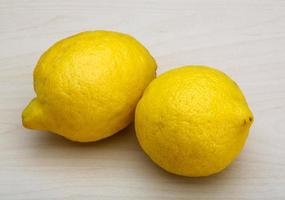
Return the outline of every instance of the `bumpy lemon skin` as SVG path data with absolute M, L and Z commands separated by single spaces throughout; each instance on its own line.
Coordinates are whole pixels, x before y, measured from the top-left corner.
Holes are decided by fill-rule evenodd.
M 141 147 L 145 152 L 154 162 L 167 171 L 174 174 L 191 177 L 208 176 L 219 172 L 229 165 L 239 154 L 245 143 L 250 127 L 253 122 L 253 115 L 249 108 L 244 96 L 236 83 L 223 73 L 215 69 L 204 66 L 186 66 L 169 71 L 161 75 L 149 84 L 136 108 L 135 119 L 135 128 L 137 137 Z
M 34 73 L 34 88 L 37 96 L 30 103 L 25 109 L 22 114 L 22 123 L 27 128 L 39 130 L 44 130 L 56 133 L 74 141 L 85 142 L 90 142 L 99 140 L 112 135 L 124 128 L 133 120 L 135 107 L 145 88 L 151 80 L 155 79 L 157 66 L 154 59 L 150 54 L 145 47 L 132 37 L 126 34 L 109 31 L 88 31 L 69 37 L 58 42 L 51 47 L 42 55 L 35 68 Z

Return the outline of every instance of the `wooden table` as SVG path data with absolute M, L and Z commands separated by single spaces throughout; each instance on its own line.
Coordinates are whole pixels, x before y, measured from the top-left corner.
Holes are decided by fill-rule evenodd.
M 60 0 L 37 1 L 25 0 L 0 0 L 0 140 L 0 200 L 20 200 L 24 199 L 43 200 L 82 199 L 117 199 L 176 199 L 206 199 L 210 200 L 221 199 L 285 199 L 285 14 L 285 1 L 281 0 L 156 0 L 145 0 L 141 1 L 129 0 L 120 1 L 112 0 Z M 110 138 L 96 143 L 84 144 L 73 143 L 53 134 L 24 129 L 21 124 L 21 111 L 34 95 L 32 84 L 32 71 L 40 55 L 51 45 L 59 39 L 84 30 L 94 30 L 97 29 L 107 29 L 125 32 L 134 36 L 146 46 L 157 60 L 160 73 L 177 66 L 189 64 L 200 64 L 213 66 L 225 72 L 238 82 L 245 95 L 256 118 L 246 145 L 238 159 L 228 168 L 220 174 L 204 178 L 185 178 L 166 173 L 151 162 L 139 147 L 132 126 Z

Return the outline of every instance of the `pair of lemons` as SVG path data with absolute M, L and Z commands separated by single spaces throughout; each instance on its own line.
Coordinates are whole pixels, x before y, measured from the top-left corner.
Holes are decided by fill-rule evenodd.
M 139 42 L 129 35 L 108 31 L 92 31 L 80 33 L 62 40 L 56 43 L 43 54 L 38 62 L 34 71 L 34 88 L 37 95 L 29 104 L 22 113 L 23 125 L 28 128 L 53 132 L 63 136 L 73 141 L 88 142 L 96 141 L 111 136 L 131 123 L 135 117 L 136 134 L 142 148 L 153 161 L 166 170 L 172 173 L 187 176 L 206 176 L 219 172 L 231 163 L 242 149 L 253 121 L 253 116 L 241 91 L 236 83 L 223 73 L 215 69 L 204 66 L 186 66 L 171 70 L 161 75 L 156 78 L 156 62 L 147 50 Z

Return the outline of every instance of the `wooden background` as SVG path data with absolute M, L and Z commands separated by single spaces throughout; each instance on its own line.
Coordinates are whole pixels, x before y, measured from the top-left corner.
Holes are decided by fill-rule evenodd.
M 285 63 L 285 0 L 145 0 L 141 1 L 129 0 L 80 0 L 48 0 L 42 1 L 22 0 L 0 0 L 0 200 L 18 200 L 27 199 L 40 200 L 87 199 L 176 199 L 212 199 L 285 199 Z M 72 143 L 58 136 L 43 132 L 27 130 L 21 126 L 21 111 L 34 95 L 32 84 L 32 71 L 40 55 L 51 45 L 59 39 L 84 30 L 107 29 L 125 32 L 134 36 L 146 46 L 157 60 L 160 73 L 179 65 L 194 64 L 210 65 L 224 71 L 237 81 L 244 92 L 256 118 L 246 145 L 238 159 L 228 168 L 220 174 L 204 178 L 185 178 L 166 173 L 151 162 L 138 146 L 132 126 L 110 138 L 96 143 L 84 144 Z

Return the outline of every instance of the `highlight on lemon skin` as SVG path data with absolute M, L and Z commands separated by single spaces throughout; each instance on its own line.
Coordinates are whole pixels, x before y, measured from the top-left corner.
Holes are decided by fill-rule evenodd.
M 90 142 L 99 140 L 110 136 L 124 128 L 133 120 L 135 107 L 144 90 L 147 86 L 155 77 L 156 70 L 157 66 L 155 61 L 146 48 L 134 38 L 126 34 L 109 31 L 87 31 L 61 40 L 48 49 L 40 58 L 34 70 L 34 87 L 36 96 L 23 111 L 22 116 L 23 127 L 39 130 L 46 130 L 61 135 L 70 140 L 82 142 Z
M 135 117 L 135 129 L 139 144 L 152 161 L 168 172 L 179 175 L 192 177 L 207 176 L 220 172 L 229 165 L 238 155 L 241 151 L 246 141 L 249 130 L 253 122 L 253 115 L 242 92 L 235 82 L 225 74 L 213 68 L 204 66 L 184 66 L 169 71 L 159 76 L 149 84 L 138 104 L 136 108 Z

